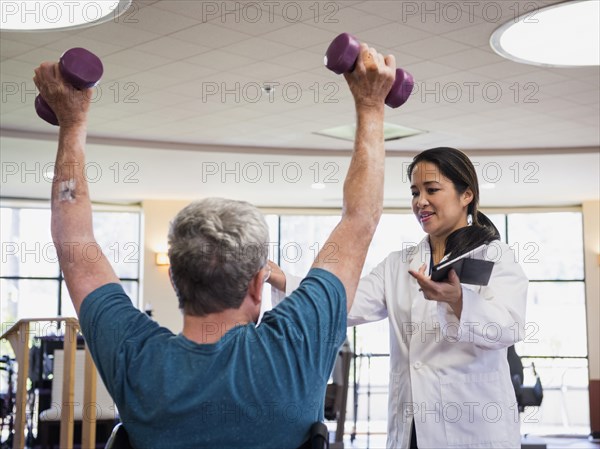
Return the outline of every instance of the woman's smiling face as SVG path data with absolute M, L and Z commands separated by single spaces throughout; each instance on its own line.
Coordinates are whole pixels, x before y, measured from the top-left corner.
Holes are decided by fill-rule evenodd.
M 412 210 L 417 219 L 426 233 L 440 243 L 445 242 L 447 236 L 457 229 L 467 226 L 467 209 L 469 204 L 473 199 L 473 195 L 469 187 L 464 193 L 459 194 L 451 180 L 442 175 L 436 164 L 424 161 L 418 163 L 412 171 L 411 178 Z

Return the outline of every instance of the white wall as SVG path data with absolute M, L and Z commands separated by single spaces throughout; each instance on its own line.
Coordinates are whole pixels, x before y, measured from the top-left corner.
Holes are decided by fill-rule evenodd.
M 179 211 L 189 203 L 188 201 L 171 201 L 149 200 L 142 203 L 144 218 L 144 249 L 143 288 L 143 298 L 144 306 L 150 303 L 153 309 L 153 316 L 159 324 L 168 328 L 177 334 L 182 331 L 182 316 L 178 307 L 178 302 L 168 276 L 168 267 L 155 265 L 155 255 L 156 251 L 167 252 L 167 238 L 170 222 Z

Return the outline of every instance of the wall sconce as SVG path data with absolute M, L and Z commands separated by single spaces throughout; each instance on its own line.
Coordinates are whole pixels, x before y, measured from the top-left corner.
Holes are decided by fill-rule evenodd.
M 155 264 L 158 266 L 166 266 L 170 265 L 170 261 L 169 258 L 168 253 L 164 252 L 159 252 L 155 253 Z

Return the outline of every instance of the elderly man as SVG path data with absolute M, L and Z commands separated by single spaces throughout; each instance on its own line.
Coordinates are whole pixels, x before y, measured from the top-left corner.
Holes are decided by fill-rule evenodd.
M 382 210 L 384 163 L 383 117 L 384 100 L 394 80 L 395 62 L 392 56 L 384 57 L 363 44 L 355 70 L 346 77 L 355 102 L 357 122 L 355 146 L 344 188 L 343 218 L 331 234 L 325 248 L 337 247 L 335 258 L 319 255 L 294 296 L 266 314 L 257 327 L 263 287 L 271 269 L 267 263 L 268 228 L 262 214 L 248 203 L 211 198 L 188 205 L 174 218 L 169 235 L 170 275 L 183 315 L 183 331 L 179 336 L 160 326 L 132 306 L 106 257 L 92 261 L 77 249 L 95 245 L 88 188 L 83 171 L 90 91 L 76 92 L 64 82 L 56 63 L 44 63 L 35 70 L 34 82 L 56 114 L 60 124 L 56 172 L 52 188 L 52 233 L 67 286 L 80 320 L 82 330 L 101 376 L 116 403 L 134 448 L 294 448 L 306 441 L 311 423 L 322 419 L 325 388 L 337 351 L 346 334 L 346 313 L 351 307 L 363 263 Z

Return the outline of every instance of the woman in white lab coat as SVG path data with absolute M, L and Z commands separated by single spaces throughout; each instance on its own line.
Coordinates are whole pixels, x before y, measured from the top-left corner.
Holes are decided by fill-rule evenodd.
M 490 220 L 478 211 L 479 191 L 476 173 L 472 163 L 465 154 L 453 148 L 436 148 L 417 154 L 407 171 L 411 184 L 413 212 L 427 235 L 417 246 L 392 253 L 368 275 L 361 279 L 348 320 L 350 326 L 389 318 L 391 359 L 390 363 L 387 448 L 520 448 L 519 414 L 507 361 L 507 348 L 522 338 L 524 332 L 526 300 L 528 281 L 510 248 L 499 240 L 499 233 Z M 429 277 L 429 269 L 445 258 L 451 258 L 486 243 L 485 258 L 495 262 L 488 286 L 462 284 L 452 270 L 446 282 L 434 282 Z M 290 293 L 300 280 L 286 275 L 273 264 L 272 286 Z

